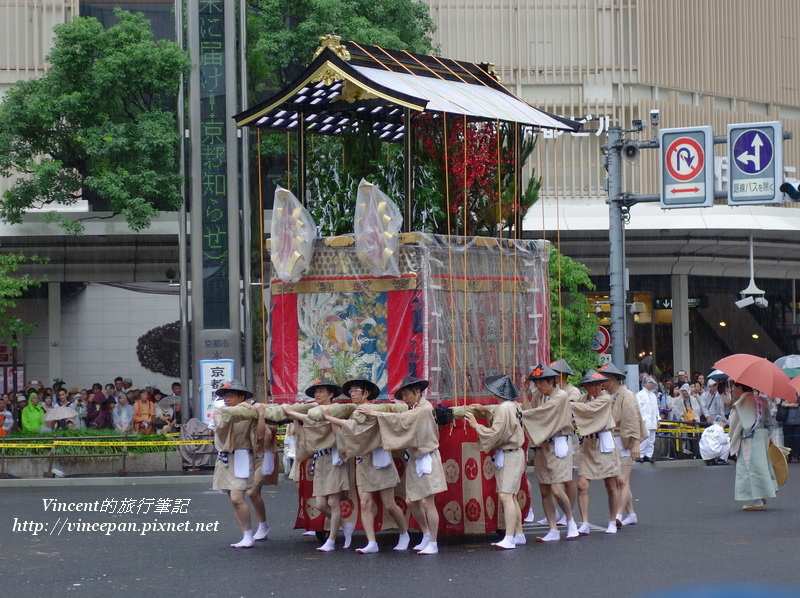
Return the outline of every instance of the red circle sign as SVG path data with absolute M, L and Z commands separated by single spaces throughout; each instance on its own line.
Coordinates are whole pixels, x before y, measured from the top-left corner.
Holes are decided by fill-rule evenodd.
M 600 326 L 592 341 L 592 349 L 596 352 L 601 354 L 606 352 L 609 347 L 610 347 L 611 339 L 609 331 L 604 326 Z
M 675 179 L 682 182 L 690 181 L 700 175 L 704 166 L 704 152 L 703 148 L 699 142 L 689 137 L 681 137 L 670 143 L 665 153 L 665 163 L 668 173 Z

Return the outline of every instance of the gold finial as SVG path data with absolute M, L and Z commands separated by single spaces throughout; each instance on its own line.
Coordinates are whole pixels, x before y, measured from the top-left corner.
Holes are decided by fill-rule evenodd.
M 498 74 L 495 70 L 495 64 L 488 62 L 483 62 L 477 65 L 489 75 L 499 82 L 500 82 L 500 78 Z
M 325 48 L 329 48 L 340 58 L 346 61 L 350 59 L 350 55 L 346 48 L 341 42 L 341 37 L 334 34 L 328 34 L 320 37 L 321 44 L 315 51 L 313 58 L 316 58 Z

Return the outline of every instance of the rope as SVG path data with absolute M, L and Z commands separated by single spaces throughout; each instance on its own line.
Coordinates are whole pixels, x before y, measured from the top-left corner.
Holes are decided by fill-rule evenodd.
M 447 220 L 447 234 L 449 238 L 452 237 L 451 209 L 450 183 L 449 174 L 449 144 L 447 132 L 447 113 L 443 113 L 442 128 L 442 136 L 444 143 L 445 193 Z M 451 363 L 455 366 L 456 360 L 455 342 L 454 338 L 455 324 L 454 288 L 451 283 L 448 298 L 448 313 L 450 320 L 451 339 L 450 346 Z M 448 269 L 452 279 L 453 266 L 452 243 L 448 243 Z M 454 401 L 457 401 L 458 393 L 457 377 L 454 373 L 452 376 Z
M 258 170 L 259 224 L 259 247 L 261 282 L 262 283 L 261 296 L 261 309 L 262 319 L 261 323 L 262 331 L 262 351 L 263 365 L 262 372 L 265 394 L 269 392 L 267 370 L 269 366 L 269 354 L 267 348 L 267 328 L 266 324 L 267 320 L 266 310 L 264 298 L 264 289 L 265 279 L 264 254 L 264 243 L 265 237 L 264 233 L 263 185 L 262 159 L 261 148 L 261 129 L 257 128 L 257 139 L 258 145 L 257 150 Z
M 502 218 L 502 213 L 501 164 L 500 158 L 501 154 L 500 149 L 500 125 L 499 120 L 495 120 L 496 132 L 496 145 L 497 157 L 496 161 L 497 177 L 497 203 L 498 225 Z M 504 251 L 502 230 L 501 228 L 500 233 L 499 253 L 501 293 L 500 291 L 500 308 L 501 314 L 504 310 L 505 304 L 505 292 L 504 261 L 503 257 Z M 506 322 L 504 317 L 501 317 L 501 363 L 506 364 Z M 512 371 L 512 380 L 516 379 L 513 375 L 513 368 Z
M 467 117 L 463 114 L 463 126 L 462 143 L 463 147 L 462 172 L 462 178 L 463 184 L 462 191 L 463 213 L 462 215 L 463 225 L 464 249 L 463 254 L 463 279 L 464 283 L 463 300 L 462 331 L 462 345 L 463 349 L 462 364 L 462 385 L 464 389 L 463 397 L 463 401 L 466 406 L 468 390 L 467 367 L 467 325 L 468 301 L 467 284 L 468 276 L 467 253 L 467 222 L 468 218 L 467 201 L 467 152 L 468 148 L 467 141 Z
M 290 134 L 287 130 L 286 136 L 287 144 L 287 189 L 291 189 L 291 149 Z

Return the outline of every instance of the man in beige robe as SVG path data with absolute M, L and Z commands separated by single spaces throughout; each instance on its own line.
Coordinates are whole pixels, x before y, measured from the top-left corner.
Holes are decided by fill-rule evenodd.
M 524 427 L 534 449 L 534 473 L 538 479 L 543 507 L 549 528 L 548 534 L 537 538 L 537 542 L 552 542 L 560 540 L 554 503 L 558 503 L 567 518 L 567 539 L 578 538 L 577 526 L 572 515 L 572 507 L 564 487 L 565 482 L 572 481 L 572 456 L 571 437 L 574 431 L 568 395 L 556 386 L 558 374 L 545 364 L 540 364 L 528 375 L 526 382 L 533 382 L 537 390 L 532 404 L 526 404 L 527 384 L 524 390 L 522 419 Z
M 383 449 L 388 451 L 405 449 L 408 461 L 405 473 L 406 501 L 423 534 L 421 542 L 412 548 L 420 555 L 438 554 L 438 537 L 439 515 L 435 503 L 435 495 L 447 489 L 441 458 L 439 451 L 439 432 L 432 404 L 421 394 L 428 386 L 428 381 L 406 376 L 395 394 L 396 399 L 404 401 L 409 408 L 407 412 L 393 413 L 375 411 L 367 403 L 358 407 L 359 412 L 376 417 L 379 425 Z
M 525 544 L 525 537 L 522 531 L 521 512 L 516 497 L 525 468 L 525 457 L 521 448 L 524 442 L 524 431 L 521 423 L 522 415 L 517 399 L 521 396 L 508 375 L 487 376 L 484 383 L 487 389 L 501 400 L 497 408 L 490 412 L 486 409 L 482 409 L 490 426 L 479 425 L 473 413 L 468 411 L 465 416 L 466 421 L 477 433 L 481 450 L 486 453 L 494 451 L 495 479 L 499 500 L 504 510 L 505 536 L 501 542 L 492 543 L 497 548 L 507 550 L 513 549 L 519 544 Z
M 632 492 L 630 485 L 630 478 L 634 462 L 640 459 L 640 441 L 648 435 L 635 395 L 628 388 L 621 384 L 626 378 L 625 374 L 616 367 L 612 362 L 600 369 L 600 372 L 609 377 L 609 381 L 605 384 L 605 388 L 612 400 L 612 409 L 615 421 L 614 437 L 620 450 L 621 464 L 621 474 L 617 477 L 618 495 L 618 502 L 616 514 L 616 525 L 633 525 L 637 523 L 638 519 L 634 510 Z M 628 516 L 624 517 L 624 511 L 628 511 Z
M 349 491 L 348 461 L 340 455 L 336 445 L 334 425 L 326 421 L 315 421 L 289 404 L 285 404 L 281 407 L 289 417 L 302 422 L 302 440 L 305 450 L 313 460 L 313 493 L 317 507 L 330 522 L 328 538 L 324 544 L 315 550 L 322 552 L 330 552 L 335 550 L 335 541 L 342 521 L 341 504 L 342 493 Z M 305 390 L 305 394 L 314 399 L 317 406 L 332 405 L 333 399 L 342 394 L 342 389 L 334 382 L 324 378 L 314 382 Z M 344 549 L 349 548 L 355 524 L 348 522 L 343 525 L 344 539 Z
M 380 446 L 380 433 L 376 417 L 369 417 L 365 422 L 361 413 L 361 419 L 345 420 L 332 416 L 329 405 L 321 409 L 327 421 L 339 426 L 345 453 L 349 456 L 357 457 L 356 476 L 359 498 L 361 520 L 368 542 L 366 546 L 355 551 L 360 554 L 378 553 L 379 549 L 375 534 L 375 500 L 373 494 L 378 493 L 385 511 L 396 522 L 400 535 L 394 550 L 401 551 L 407 549 L 410 541 L 404 514 L 394 500 L 394 488 L 401 481 L 391 455 Z M 352 402 L 358 407 L 378 397 L 381 391 L 373 382 L 361 379 L 347 381 L 342 387 L 343 392 L 351 397 Z
M 566 392 L 570 401 L 578 401 L 581 397 L 581 390 L 569 383 L 568 376 L 575 375 L 568 363 L 563 359 L 558 359 L 549 364 L 550 369 L 554 371 L 558 376 L 556 383 L 558 388 Z M 574 480 L 574 472 L 577 471 L 580 457 L 580 450 L 578 438 L 573 431 L 570 437 L 572 456 L 573 477 L 564 482 L 564 489 L 570 504 L 574 507 L 577 502 L 577 486 Z M 559 511 L 554 502 L 553 506 L 558 526 L 567 526 L 567 518 L 565 514 Z M 548 521 L 546 517 L 536 522 L 540 525 L 548 525 Z M 531 511 L 528 516 L 524 521 L 531 523 L 534 519 Z
M 261 467 L 263 452 L 259 454 L 259 447 L 263 447 L 266 431 L 263 402 L 251 405 L 245 401 L 254 395 L 239 382 L 235 380 L 221 386 L 215 393 L 224 400 L 224 406 L 214 409 L 215 438 L 214 443 L 218 454 L 213 477 L 213 489 L 227 492 L 233 507 L 235 520 L 244 535 L 239 542 L 230 544 L 232 548 L 243 549 L 252 548 L 256 539 L 250 525 L 250 510 L 244 496 L 249 497 L 259 526 L 256 535 L 269 534 L 264 503 L 260 494 L 260 484 L 256 486 L 256 469 Z
M 615 518 L 618 495 L 616 479 L 620 472 L 619 449 L 613 439 L 612 432 L 614 425 L 611 398 L 601 387 L 609 380 L 606 376 L 593 370 L 589 370 L 579 384 L 586 390 L 587 394 L 583 396 L 581 401 L 570 403 L 580 439 L 581 453 L 578 474 L 578 501 L 582 522 L 578 530 L 580 536 L 590 534 L 589 515 L 589 482 L 594 479 L 602 479 L 608 496 L 609 518 L 606 533 L 613 534 L 617 531 Z

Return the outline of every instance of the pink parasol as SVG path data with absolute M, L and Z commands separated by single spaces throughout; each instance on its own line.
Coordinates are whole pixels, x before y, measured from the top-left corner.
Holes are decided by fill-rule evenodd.
M 713 367 L 725 373 L 733 380 L 744 384 L 760 391 L 771 397 L 781 398 L 790 401 L 795 401 L 796 390 L 790 383 L 788 375 L 778 366 L 764 358 L 748 354 L 734 354 L 716 362 Z

